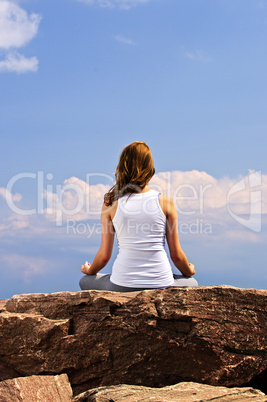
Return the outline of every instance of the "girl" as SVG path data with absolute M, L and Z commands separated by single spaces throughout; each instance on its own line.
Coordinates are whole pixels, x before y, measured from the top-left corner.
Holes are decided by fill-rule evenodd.
M 126 147 L 122 151 L 116 171 L 116 183 L 105 196 L 101 214 L 102 237 L 100 247 L 91 265 L 87 261 L 81 267 L 81 271 L 86 275 L 81 278 L 80 283 L 81 290 L 104 290 L 125 292 L 156 288 L 163 288 L 173 286 L 198 286 L 197 281 L 191 276 L 195 274 L 194 264 L 189 264 L 180 244 L 178 233 L 178 219 L 173 200 L 148 187 L 149 182 L 155 172 L 151 151 L 145 142 L 136 141 Z M 119 252 L 112 268 L 112 274 L 97 274 L 111 259 L 115 232 L 118 240 Z M 182 275 L 173 274 L 164 246 L 166 237 L 171 259 Z

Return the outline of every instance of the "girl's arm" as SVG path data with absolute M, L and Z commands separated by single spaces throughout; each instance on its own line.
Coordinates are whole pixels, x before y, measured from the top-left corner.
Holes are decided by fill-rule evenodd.
M 81 270 L 84 274 L 91 275 L 95 275 L 107 264 L 111 257 L 112 253 L 115 232 L 109 212 L 110 207 L 108 207 L 103 204 L 101 215 L 101 223 L 102 231 L 101 244 L 99 250 L 96 255 L 91 265 L 87 262 L 81 266 Z
M 167 218 L 166 237 L 170 253 L 170 256 L 174 264 L 180 271 L 183 275 L 189 277 L 195 274 L 195 269 L 193 264 L 188 263 L 186 256 L 181 247 L 179 239 L 178 230 L 178 215 L 173 201 L 171 198 L 164 196 L 160 196 L 160 204 Z

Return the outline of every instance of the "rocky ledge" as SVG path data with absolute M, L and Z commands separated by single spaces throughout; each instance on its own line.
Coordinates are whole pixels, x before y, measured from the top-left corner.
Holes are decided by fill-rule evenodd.
M 18 377 L 40 376 L 57 378 L 64 373 L 68 375 L 74 396 L 97 387 L 106 387 L 121 384 L 139 385 L 143 387 L 164 387 L 184 382 L 194 382 L 216 386 L 239 387 L 247 385 L 266 391 L 264 387 L 267 382 L 266 321 L 266 302 L 267 290 L 242 289 L 225 286 L 212 287 L 186 288 L 172 288 L 129 293 L 120 293 L 96 291 L 68 292 L 45 294 L 16 295 L 9 299 L 0 302 L 0 389 L 12 379 L 19 381 Z

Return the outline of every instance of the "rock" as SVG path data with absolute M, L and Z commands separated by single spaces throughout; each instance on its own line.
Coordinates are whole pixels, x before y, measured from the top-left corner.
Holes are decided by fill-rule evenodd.
M 197 401 L 206 402 L 215 400 L 220 402 L 233 401 L 249 401 L 253 402 L 267 401 L 266 395 L 260 391 L 252 388 L 230 388 L 219 386 L 213 386 L 190 382 L 183 382 L 176 385 L 159 388 L 153 388 L 141 386 L 123 385 L 96 388 L 88 391 L 77 396 L 73 399 L 73 402 L 145 402 L 151 401 L 158 402 L 169 402 L 173 401 L 186 402 L 192 402 Z
M 0 402 L 16 402 L 20 401 L 27 402 L 68 402 L 72 400 L 72 390 L 66 374 L 55 376 L 31 376 L 23 378 L 18 378 L 7 380 L 0 382 Z
M 15 296 L 5 302 L 0 313 L 0 380 L 24 376 L 67 373 L 75 395 L 94 387 L 122 384 L 142 385 L 152 387 L 161 387 L 185 381 L 193 381 L 212 385 L 241 386 L 253 381 L 259 388 L 266 384 L 267 375 L 266 340 L 266 299 L 267 291 L 221 286 L 217 287 L 179 288 L 161 289 L 130 293 L 91 291 L 20 295 Z
M 0 314 L 2 312 L 5 306 L 6 300 L 2 299 L 0 299 Z

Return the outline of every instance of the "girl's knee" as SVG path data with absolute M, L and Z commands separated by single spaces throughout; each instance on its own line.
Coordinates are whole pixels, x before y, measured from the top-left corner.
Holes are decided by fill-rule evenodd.
M 81 290 L 86 290 L 86 283 L 87 275 L 85 275 L 80 279 L 79 283 L 79 287 L 80 285 Z
M 182 287 L 197 287 L 199 286 L 198 283 L 196 279 L 192 277 L 186 277 L 182 275 L 174 274 L 174 279 L 175 285 L 173 286 Z
M 194 287 L 198 287 L 199 286 L 197 280 L 196 279 L 191 277 L 190 280 L 190 286 Z

